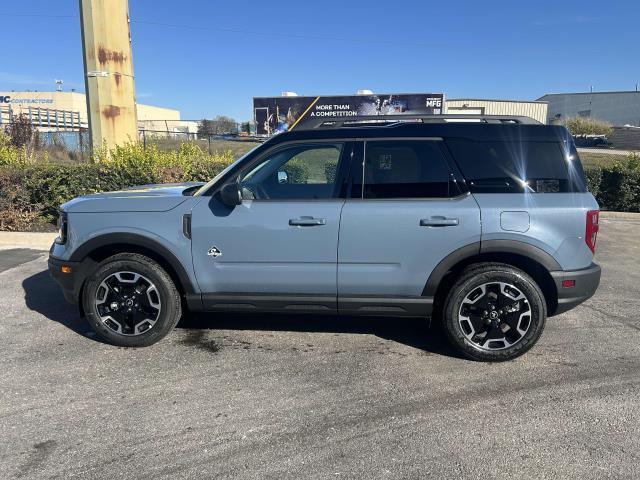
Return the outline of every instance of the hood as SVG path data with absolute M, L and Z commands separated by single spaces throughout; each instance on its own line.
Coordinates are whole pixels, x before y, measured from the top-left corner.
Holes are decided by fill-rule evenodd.
M 185 201 L 204 183 L 200 182 L 188 182 L 186 183 L 162 184 L 138 186 L 117 191 L 86 195 L 74 199 L 60 206 L 64 211 L 76 213 L 130 212 L 159 212 L 171 210 Z

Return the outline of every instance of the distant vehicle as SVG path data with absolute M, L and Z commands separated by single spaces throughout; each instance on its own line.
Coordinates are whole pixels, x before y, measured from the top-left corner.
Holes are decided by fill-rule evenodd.
M 180 319 L 183 309 L 213 312 L 279 312 L 351 315 L 404 316 L 440 320 L 451 343 L 468 358 L 485 361 L 509 360 L 527 351 L 539 340 L 547 317 L 565 312 L 592 296 L 600 281 L 600 267 L 593 262 L 598 227 L 598 204 L 587 190 L 584 173 L 570 134 L 564 127 L 541 125 L 524 118 L 450 116 L 418 118 L 416 122 L 395 114 L 385 123 L 376 115 L 374 124 L 335 119 L 306 130 L 295 130 L 274 136 L 203 185 L 156 185 L 76 198 L 61 206 L 60 234 L 51 249 L 48 267 L 69 301 L 80 304 L 88 321 L 100 336 L 115 345 L 135 347 L 151 345 L 169 333 Z
M 574 140 L 576 147 L 585 148 L 613 148 L 613 143 L 604 135 L 575 135 Z

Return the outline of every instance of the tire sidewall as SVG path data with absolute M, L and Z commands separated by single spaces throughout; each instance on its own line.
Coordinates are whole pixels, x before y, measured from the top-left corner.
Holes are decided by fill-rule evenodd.
M 174 285 L 170 278 L 157 264 L 130 259 L 108 260 L 100 265 L 93 275 L 88 278 L 83 291 L 83 307 L 87 319 L 97 334 L 110 343 L 120 346 L 147 346 L 157 342 L 171 331 L 179 319 L 180 315 L 180 307 L 174 300 L 176 294 Z M 133 336 L 122 335 L 113 331 L 102 322 L 95 304 L 96 292 L 103 280 L 115 272 L 129 271 L 143 275 L 151 281 L 156 287 L 160 296 L 161 309 L 159 317 L 154 326 L 144 333 Z
M 543 294 L 537 284 L 525 273 L 515 269 L 494 267 L 489 269 L 472 270 L 453 287 L 445 307 L 444 324 L 447 335 L 454 345 L 469 358 L 485 361 L 502 361 L 509 360 L 521 355 L 527 351 L 536 343 L 543 331 L 546 319 L 546 305 Z M 489 351 L 482 349 L 467 339 L 459 324 L 458 317 L 460 307 L 467 295 L 480 285 L 493 282 L 502 282 L 512 284 L 525 295 L 529 303 L 531 311 L 530 326 L 524 337 L 513 346 L 500 350 Z

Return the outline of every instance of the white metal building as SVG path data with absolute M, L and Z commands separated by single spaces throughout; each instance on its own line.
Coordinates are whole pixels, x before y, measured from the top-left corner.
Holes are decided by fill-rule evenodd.
M 547 123 L 547 101 L 530 101 L 487 99 L 446 99 L 446 113 L 453 114 L 494 115 L 503 115 L 526 116 L 534 119 L 542 123 Z
M 82 127 L 87 127 L 88 121 L 86 97 L 84 93 L 55 91 L 51 92 L 9 91 L 0 91 L 0 123 L 8 123 L 14 116 L 22 114 L 27 115 L 33 124 L 43 129 L 68 129 Z M 137 103 L 137 115 L 139 124 L 145 129 L 165 131 L 169 128 L 183 129 L 186 127 L 180 124 L 180 111 L 172 109 Z
M 623 126 L 627 125 L 640 126 L 640 91 L 617 91 L 611 92 L 558 93 L 545 95 L 538 100 L 548 102 L 548 122 L 560 122 L 569 118 L 578 116 L 595 118 L 606 121 L 616 126 Z

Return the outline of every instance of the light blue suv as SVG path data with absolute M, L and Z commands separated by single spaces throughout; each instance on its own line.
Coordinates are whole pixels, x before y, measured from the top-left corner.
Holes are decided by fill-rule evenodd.
M 50 251 L 49 268 L 70 302 L 79 303 L 87 319 L 102 338 L 121 346 L 149 346 L 162 338 L 177 324 L 185 307 L 193 311 L 310 313 L 352 315 L 403 316 L 440 319 L 448 338 L 459 351 L 472 359 L 494 361 L 511 359 L 529 350 L 541 335 L 547 316 L 563 313 L 593 295 L 600 281 L 600 268 L 593 262 L 598 226 L 598 204 L 586 188 L 584 172 L 569 133 L 562 127 L 536 124 L 527 118 L 478 117 L 474 118 L 429 117 L 417 121 L 378 119 L 374 122 L 333 121 L 313 128 L 276 135 L 243 157 L 205 185 L 155 185 L 77 198 L 61 206 L 61 232 Z

